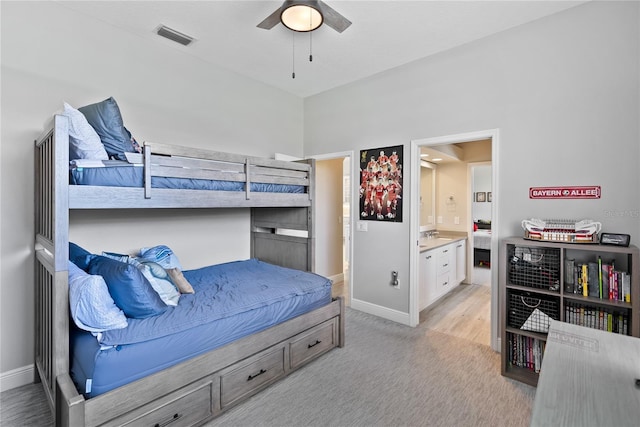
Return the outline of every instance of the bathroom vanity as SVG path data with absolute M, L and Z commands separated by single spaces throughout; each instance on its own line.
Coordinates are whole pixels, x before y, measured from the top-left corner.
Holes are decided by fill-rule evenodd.
M 434 236 L 430 238 L 422 237 L 419 242 L 420 249 L 419 266 L 419 287 L 418 298 L 420 311 L 434 304 L 466 279 L 466 237 L 438 237 Z

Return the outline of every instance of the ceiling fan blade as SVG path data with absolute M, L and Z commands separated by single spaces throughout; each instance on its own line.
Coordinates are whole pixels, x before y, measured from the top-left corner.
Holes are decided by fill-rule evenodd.
M 340 33 L 347 29 L 351 24 L 351 22 L 332 8 L 322 1 L 318 1 L 318 4 L 322 13 L 324 17 L 324 21 L 323 23 Z
M 272 28 L 279 23 L 280 23 L 280 16 L 282 9 L 282 5 L 281 7 L 277 9 L 270 15 L 257 25 L 257 27 L 262 28 L 267 30 Z

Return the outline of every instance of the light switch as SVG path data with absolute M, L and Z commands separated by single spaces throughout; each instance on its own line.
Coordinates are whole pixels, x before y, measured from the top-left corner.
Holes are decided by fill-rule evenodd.
M 454 224 L 460 224 L 460 220 L 459 216 L 455 216 L 454 219 Z
M 364 232 L 368 231 L 368 225 L 366 222 L 360 221 L 357 224 L 357 229 L 358 231 L 362 231 Z
M 442 224 L 443 222 L 443 218 L 442 216 L 438 216 L 437 218 L 437 222 L 438 224 Z

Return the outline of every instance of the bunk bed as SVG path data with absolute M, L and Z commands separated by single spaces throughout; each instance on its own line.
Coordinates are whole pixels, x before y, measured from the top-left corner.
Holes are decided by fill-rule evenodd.
M 156 372 L 104 391 L 94 396 L 80 391 L 72 378 L 70 360 L 75 357 L 70 351 L 74 327 L 69 308 L 69 272 L 70 268 L 69 211 L 82 209 L 247 208 L 251 211 L 251 261 L 270 264 L 275 268 L 312 272 L 314 268 L 313 190 L 314 182 L 313 163 L 286 162 L 163 144 L 145 144 L 141 164 L 127 167 L 118 166 L 121 172 L 139 175 L 134 186 L 115 186 L 104 180 L 81 182 L 87 175 L 104 173 L 97 170 L 69 170 L 69 119 L 63 115 L 55 115 L 47 129 L 35 142 L 35 361 L 37 371 L 58 426 L 171 425 L 185 426 L 202 424 L 334 348 L 344 346 L 344 302 L 341 298 L 329 299 L 302 312 L 293 310 L 291 315 L 271 325 L 178 362 Z M 230 184 L 232 188 L 219 189 L 210 183 Z M 184 275 L 196 281 L 197 273 Z M 281 233 L 292 229 L 296 233 Z

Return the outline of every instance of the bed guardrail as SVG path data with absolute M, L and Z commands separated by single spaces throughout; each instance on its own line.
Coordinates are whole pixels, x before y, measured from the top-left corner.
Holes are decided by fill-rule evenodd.
M 51 407 L 55 407 L 56 393 L 56 379 L 60 374 L 68 372 L 68 270 L 67 266 L 68 254 L 68 244 L 66 230 L 68 226 L 68 122 L 66 117 L 55 115 L 51 128 L 35 142 L 35 182 L 34 195 L 35 219 L 34 253 L 35 333 L 35 364 L 40 379 L 45 385 L 44 389 Z
M 144 146 L 143 160 L 145 171 L 145 198 L 151 198 L 151 177 L 158 177 L 201 179 L 240 182 L 245 183 L 245 196 L 247 200 L 251 199 L 251 183 L 256 182 L 268 184 L 280 184 L 305 186 L 309 195 L 310 175 L 311 167 L 307 164 L 281 161 L 221 152 L 156 143 L 147 142 Z

